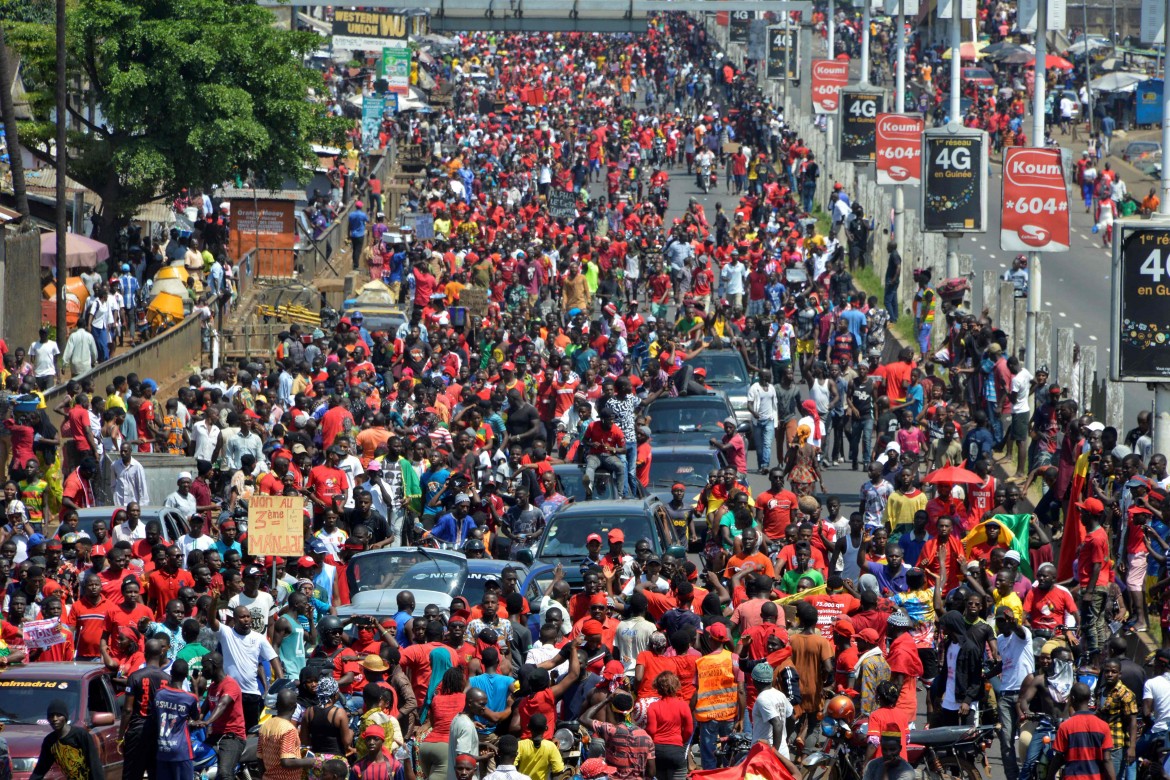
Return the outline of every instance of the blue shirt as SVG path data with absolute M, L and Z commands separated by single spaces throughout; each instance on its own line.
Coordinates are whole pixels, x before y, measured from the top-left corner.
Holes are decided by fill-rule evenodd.
M 873 574 L 877 580 L 882 594 L 888 595 L 907 591 L 906 578 L 906 572 L 911 567 L 904 563 L 901 570 L 891 577 L 888 572 L 885 564 L 866 561 L 866 568 L 869 574 Z
M 966 458 L 965 468 L 969 468 L 984 455 L 992 451 L 995 445 L 994 438 L 987 428 L 980 427 L 971 430 L 963 440 L 963 452 Z
M 487 708 L 495 712 L 501 712 L 507 705 L 507 697 L 513 682 L 511 677 L 495 673 L 485 673 L 471 678 L 468 682 L 470 686 L 483 690 L 487 698 Z M 494 723 L 476 715 L 475 720 L 481 733 L 494 733 L 496 728 Z
M 424 474 L 420 481 L 423 492 L 424 516 L 433 516 L 442 512 L 442 506 L 433 507 L 427 506 L 433 496 L 444 486 L 450 475 L 450 470 L 444 468 Z
M 157 749 L 157 761 L 178 762 L 192 759 L 193 751 L 187 722 L 199 719 L 198 698 L 191 693 L 165 685 L 155 695 L 155 723 L 158 742 Z
M 849 331 L 859 345 L 864 343 L 862 336 L 862 328 L 866 326 L 867 322 L 867 316 L 859 310 L 851 308 L 841 313 L 840 318 L 848 323 Z
M 906 532 L 898 540 L 899 547 L 902 547 L 904 554 L 904 561 L 911 566 L 917 566 L 919 557 L 926 541 L 931 537 L 927 534 L 921 541 L 915 538 L 913 532 Z
M 469 515 L 460 520 L 451 513 L 447 513 L 441 517 L 432 529 L 432 535 L 441 541 L 454 545 L 461 545 L 476 527 L 475 521 Z
M 405 611 L 400 611 L 393 616 L 396 626 L 396 639 L 400 647 L 405 647 L 411 645 L 410 638 L 406 632 L 406 627 L 407 621 L 411 620 L 413 616 L 411 612 Z
M 351 238 L 365 237 L 366 232 L 366 227 L 369 217 L 364 211 L 357 209 L 348 214 L 348 224 L 349 234 Z

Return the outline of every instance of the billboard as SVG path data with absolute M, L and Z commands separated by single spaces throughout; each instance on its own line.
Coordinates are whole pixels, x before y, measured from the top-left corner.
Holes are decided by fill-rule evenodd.
M 784 80 L 799 81 L 800 45 L 799 27 L 791 27 L 786 31 L 783 26 L 772 26 L 767 29 L 767 40 L 766 51 L 767 55 L 766 70 L 766 75 L 769 80 Z
M 339 8 L 335 10 L 332 25 L 332 44 L 335 49 L 346 49 L 364 51 L 380 51 L 388 47 L 406 47 L 408 36 L 416 32 L 415 27 L 417 20 L 421 19 L 425 21 L 425 17 L 411 17 L 404 13 L 377 11 L 363 11 Z
M 1159 224 L 1144 220 L 1116 222 L 1114 231 L 1112 287 L 1113 297 L 1110 362 L 1112 380 L 1161 383 L 1170 380 L 1170 258 L 1170 224 Z
M 752 22 L 755 18 L 755 12 L 744 10 L 730 12 L 729 29 L 730 42 L 735 43 L 747 43 L 750 29 Z
M 923 232 L 959 233 L 968 232 L 984 232 L 986 228 L 988 149 L 986 132 L 951 125 L 947 127 L 926 131 L 923 136 L 922 161 L 922 179 L 920 207 Z
M 841 61 L 830 59 L 814 59 L 811 64 L 812 102 L 815 113 L 822 114 L 834 113 L 838 110 L 840 90 L 849 84 L 849 60 Z
M 883 113 L 877 116 L 875 125 L 876 181 L 879 185 L 908 185 L 915 186 L 920 185 L 922 137 L 924 121 L 921 115 Z
M 1003 165 L 1000 245 L 1006 251 L 1063 252 L 1070 248 L 1069 202 L 1060 148 L 1007 147 Z
M 876 155 L 876 119 L 878 114 L 885 111 L 886 94 L 884 90 L 858 87 L 841 90 L 839 94 L 839 127 L 837 139 L 838 159 L 843 162 L 858 162 L 863 163 L 874 162 Z

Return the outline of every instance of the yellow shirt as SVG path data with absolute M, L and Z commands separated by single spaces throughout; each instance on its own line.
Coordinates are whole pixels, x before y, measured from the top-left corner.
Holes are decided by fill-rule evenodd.
M 1013 591 L 1006 596 L 1000 597 L 997 591 L 993 590 L 992 594 L 994 598 L 996 610 L 1002 606 L 1007 606 L 1012 609 L 1018 622 L 1023 623 L 1024 614 L 1022 602 L 1018 595 Z
M 116 407 L 128 411 L 125 401 L 117 392 L 111 394 L 106 397 L 106 404 L 107 410 Z
M 436 234 L 444 236 L 448 236 L 451 228 L 451 221 L 448 219 L 435 219 L 433 223 L 433 229 Z
M 531 739 L 524 739 L 519 741 L 519 748 L 515 766 L 518 772 L 531 778 L 547 778 L 564 770 L 564 764 L 559 750 L 552 741 L 544 739 L 537 748 Z

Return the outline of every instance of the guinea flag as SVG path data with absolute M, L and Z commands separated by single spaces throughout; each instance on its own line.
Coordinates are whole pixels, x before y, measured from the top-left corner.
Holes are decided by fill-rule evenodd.
M 693 780 L 797 780 L 789 770 L 771 745 L 759 741 L 752 747 L 744 761 L 734 766 L 724 768 L 691 772 L 689 777 Z
M 1020 569 L 1030 578 L 1035 576 L 1029 557 L 1030 514 L 1022 514 L 1014 515 L 998 514 L 976 525 L 962 540 L 969 556 L 974 547 L 987 541 L 986 526 L 990 523 L 997 523 L 1001 528 L 999 540 L 1001 544 L 1006 543 L 1008 549 L 1016 550 L 1022 559 Z

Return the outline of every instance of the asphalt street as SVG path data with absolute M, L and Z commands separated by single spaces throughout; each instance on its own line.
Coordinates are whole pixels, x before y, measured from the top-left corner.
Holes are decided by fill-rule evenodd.
M 670 169 L 670 200 L 666 220 L 667 224 L 685 211 L 692 196 L 702 205 L 709 218 L 714 214 L 717 202 L 729 213 L 738 202 L 739 197 L 726 193 L 721 172 L 719 187 L 706 194 L 696 185 L 694 175 L 688 176 L 684 165 Z M 854 471 L 847 463 L 824 470 L 823 475 L 826 492 L 816 494 L 823 504 L 830 495 L 840 499 L 843 513 L 847 514 L 858 509 L 860 487 L 867 477 L 864 471 Z M 998 249 L 999 199 L 997 167 L 993 202 L 989 203 L 989 211 L 994 213 L 992 230 L 986 235 L 964 242 L 964 250 L 976 255 L 976 271 L 981 274 L 983 268 L 1005 270 L 1011 256 Z M 1090 277 L 1087 272 L 1090 263 L 1095 263 L 1098 270 L 1108 272 L 1109 253 L 1086 241 L 1084 250 L 1070 252 L 1068 256 L 1085 257 L 1070 267 L 1086 267 L 1075 278 L 1088 287 Z M 1108 307 L 1094 313 L 1095 320 L 1087 317 L 1078 318 L 1084 333 L 1108 334 Z M 748 452 L 748 483 L 754 495 L 768 489 L 767 477 L 755 473 L 758 469 L 755 450 Z M 1005 780 L 998 743 L 989 750 L 990 780 Z M 920 691 L 918 726 L 925 726 L 925 694 Z M 1061 280 L 1048 286 L 1051 296 L 1060 301 L 1059 290 L 1065 286 Z M 1087 303 L 1068 306 L 1067 311 L 1092 311 L 1093 307 Z M 907 204 L 915 203 L 918 196 L 907 193 Z M 593 185 L 594 194 L 604 194 L 599 185 Z M 1083 215 L 1085 233 L 1092 227 Z M 1107 278 L 1096 286 L 1107 290 Z M 980 244 L 991 247 L 993 253 L 979 248 Z M 1073 220 L 1075 234 L 1078 216 L 1074 213 Z M 1134 414 L 1130 409 L 1127 398 L 1127 413 Z M 994 236 L 994 246 L 987 241 Z M 1099 290 L 1094 294 L 1104 300 Z M 1102 342 L 1108 339 L 1102 334 Z M 1094 295 L 1085 290 L 1085 295 Z M 774 454 L 772 465 L 776 465 Z

